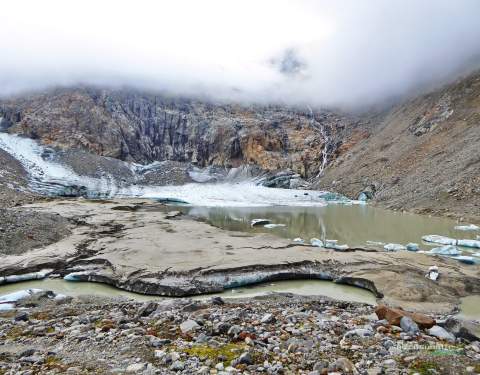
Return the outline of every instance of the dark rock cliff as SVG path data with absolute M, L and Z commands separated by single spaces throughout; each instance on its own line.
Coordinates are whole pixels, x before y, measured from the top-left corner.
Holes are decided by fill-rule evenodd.
M 305 178 L 316 176 L 322 163 L 322 151 L 327 147 L 331 152 L 336 146 L 332 140 L 342 138 L 339 134 L 350 129 L 355 124 L 350 118 L 329 112 L 311 113 L 307 108 L 300 110 L 276 106 L 250 106 L 219 104 L 142 93 L 130 90 L 108 90 L 92 88 L 75 88 L 56 90 L 3 101 L 0 105 L 0 116 L 4 117 L 3 125 L 9 132 L 21 134 L 39 140 L 44 144 L 65 149 L 77 148 L 96 154 L 144 164 L 156 161 L 170 160 L 190 163 L 203 167 L 209 165 L 235 167 L 244 164 L 254 164 L 265 170 L 290 169 Z M 319 129 L 319 125 L 330 137 L 327 143 Z

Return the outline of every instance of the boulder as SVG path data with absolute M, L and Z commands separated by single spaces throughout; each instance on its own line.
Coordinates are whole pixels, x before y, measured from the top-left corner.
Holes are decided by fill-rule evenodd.
M 423 314 L 410 312 L 397 308 L 392 308 L 384 305 L 380 305 L 376 307 L 375 312 L 377 316 L 380 320 L 386 319 L 390 325 L 400 326 L 400 322 L 402 317 L 407 316 L 411 318 L 420 328 L 424 329 L 433 327 L 436 323 L 435 319 Z
M 435 325 L 428 330 L 428 334 L 447 341 L 454 342 L 455 340 L 455 336 L 443 328 L 437 325 Z
M 452 317 L 450 317 L 441 323 L 438 323 L 438 325 L 446 329 L 450 332 L 455 335 L 455 337 L 464 339 L 470 342 L 476 341 L 480 341 L 480 337 L 475 333 L 480 331 L 480 323 L 471 322 L 471 321 L 462 320 Z
M 403 330 L 405 332 L 409 334 L 415 334 L 419 332 L 419 328 L 417 324 L 413 321 L 413 319 L 408 316 L 405 316 L 401 318 L 400 322 L 400 326 Z

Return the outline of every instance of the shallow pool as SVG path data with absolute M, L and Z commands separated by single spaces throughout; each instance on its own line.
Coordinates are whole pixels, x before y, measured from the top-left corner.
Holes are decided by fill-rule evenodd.
M 329 281 L 315 280 L 294 280 L 260 284 L 226 290 L 225 292 L 215 294 L 196 296 L 192 298 L 201 300 L 210 298 L 217 295 L 226 298 L 245 298 L 265 295 L 275 292 L 293 293 L 301 295 L 320 295 L 340 300 L 375 304 L 376 300 L 375 296 L 366 290 L 351 286 L 333 283 Z M 28 281 L 0 286 L 0 295 L 6 294 L 30 288 L 37 288 L 47 290 L 51 290 L 57 293 L 73 296 L 86 295 L 96 295 L 113 297 L 120 296 L 140 301 L 161 300 L 169 297 L 150 296 L 134 293 L 115 288 L 111 286 L 99 283 L 87 282 L 70 282 L 59 279 L 48 279 Z

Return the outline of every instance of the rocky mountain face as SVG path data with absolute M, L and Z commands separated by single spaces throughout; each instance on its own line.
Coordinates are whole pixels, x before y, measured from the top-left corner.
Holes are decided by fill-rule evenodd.
M 363 190 L 379 203 L 389 208 L 410 210 L 456 217 L 477 221 L 480 213 L 480 72 L 464 78 L 426 95 L 420 96 L 392 108 L 384 114 L 370 117 L 368 122 L 345 139 L 338 151 L 337 158 L 329 166 L 324 176 L 314 186 L 335 190 L 351 196 L 358 196 Z
M 302 110 L 272 106 L 250 106 L 217 104 L 142 93 L 130 90 L 109 90 L 90 88 L 57 89 L 56 90 L 4 101 L 0 105 L 0 114 L 3 118 L 2 126 L 10 132 L 37 139 L 42 143 L 65 150 L 75 148 L 99 155 L 145 164 L 155 161 L 168 160 L 191 163 L 200 167 L 211 165 L 229 168 L 251 163 L 267 171 L 289 169 L 305 178 L 316 177 L 326 155 L 325 151 L 333 151 L 345 132 L 349 131 L 356 124 L 351 118 L 330 112 L 310 112 L 308 108 Z
M 332 112 L 280 106 L 238 105 L 177 98 L 125 89 L 118 90 L 87 87 L 58 89 L 0 101 L 1 128 L 5 131 L 30 137 L 61 151 L 59 155 L 80 175 L 95 175 L 100 170 L 110 170 L 116 159 L 144 164 L 156 161 L 169 161 L 168 170 L 153 174 L 155 184 L 160 184 L 173 169 L 180 178 L 179 183 L 189 182 L 184 165 L 221 167 L 226 169 L 250 164 L 263 171 L 291 170 L 310 182 L 310 187 L 335 191 L 354 198 L 362 195 L 386 207 L 467 218 L 477 221 L 480 206 L 480 73 L 476 73 L 428 94 L 417 97 L 380 112 L 353 116 Z M 123 179 L 128 180 L 130 171 L 125 165 L 121 165 Z M 8 170 L 3 175 L 12 175 Z

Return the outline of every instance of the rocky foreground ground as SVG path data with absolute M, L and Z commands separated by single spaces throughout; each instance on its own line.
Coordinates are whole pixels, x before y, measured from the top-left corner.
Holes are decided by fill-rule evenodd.
M 469 374 L 480 373 L 480 342 L 469 330 L 468 323 L 463 323 L 451 317 L 446 320 L 416 314 L 408 316 L 405 312 L 371 306 L 363 304 L 334 301 L 319 297 L 301 297 L 290 295 L 276 295 L 245 300 L 223 300 L 217 297 L 201 302 L 188 299 L 171 299 L 160 302 L 149 302 L 142 304 L 124 300 L 101 300 L 91 297 L 63 298 L 42 292 L 17 303 L 16 309 L 1 313 L 0 326 L 0 374 L 175 374 L 324 374 Z

